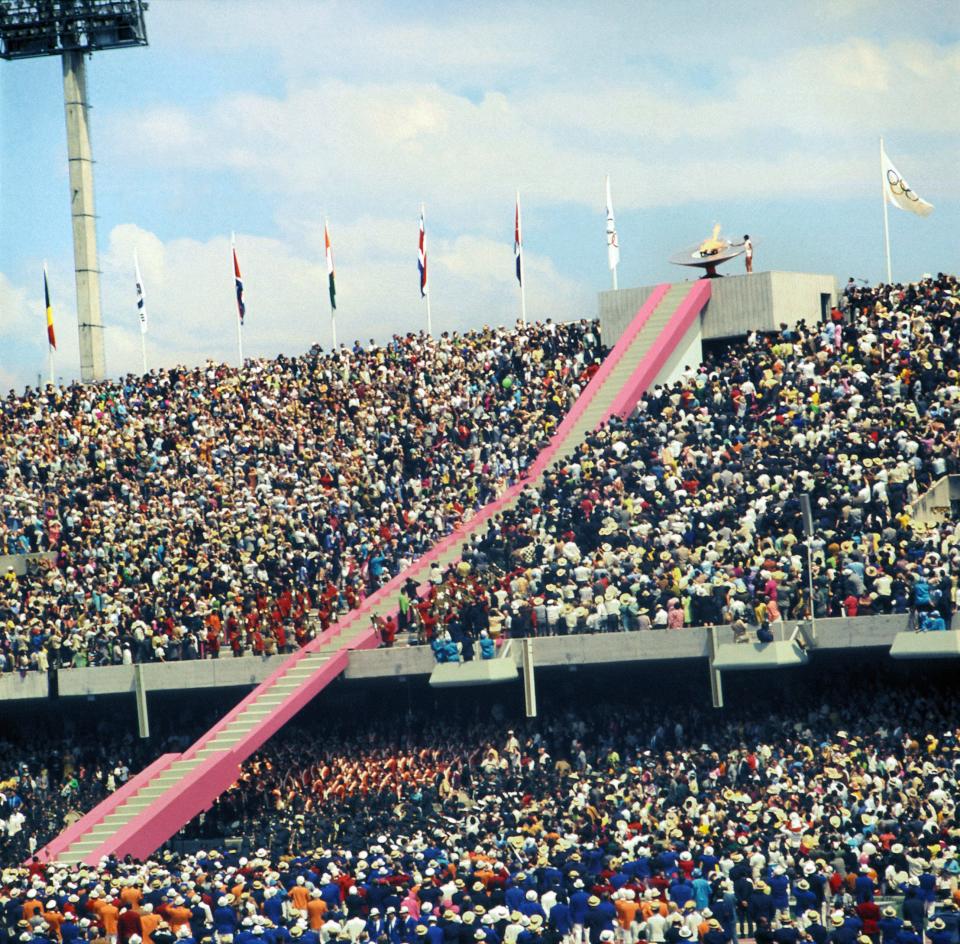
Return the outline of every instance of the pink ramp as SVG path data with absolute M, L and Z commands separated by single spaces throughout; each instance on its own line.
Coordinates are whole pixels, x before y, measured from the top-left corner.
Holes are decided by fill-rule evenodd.
M 288 659 L 182 755 L 166 755 L 128 784 L 123 793 L 114 794 L 40 851 L 40 860 L 97 863 L 104 854 L 145 858 L 212 802 L 235 781 L 242 763 L 346 668 L 350 650 L 376 647 L 377 641 L 369 616 L 397 612 L 401 585 L 411 576 L 425 586 L 431 565 L 436 562 L 443 568 L 458 560 L 468 539 L 485 528 L 488 520 L 513 506 L 525 487 L 541 478 L 545 470 L 576 448 L 586 434 L 615 415 L 627 415 L 670 356 L 709 296 L 709 287 L 697 282 L 693 287 L 661 285 L 648 298 L 523 479 L 478 512 L 457 531 L 443 539 L 405 571 L 362 602 L 360 606 Z

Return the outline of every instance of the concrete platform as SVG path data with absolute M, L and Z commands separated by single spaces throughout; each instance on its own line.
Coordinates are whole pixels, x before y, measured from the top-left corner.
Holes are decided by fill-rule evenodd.
M 431 687 L 442 688 L 466 686 L 488 685 L 514 681 L 518 678 L 518 667 L 512 658 L 494 658 L 485 660 L 475 660 L 464 663 L 446 663 L 436 664 L 430 676 L 429 683 Z
M 536 667 L 573 667 L 622 663 L 709 659 L 709 630 L 697 626 L 679 630 L 544 637 L 533 639 L 533 653 Z M 250 656 L 239 658 L 143 665 L 146 691 L 183 691 L 218 688 L 251 687 L 269 677 L 283 657 L 263 658 Z M 824 660 L 837 650 L 876 648 L 890 649 L 899 633 L 914 637 L 906 615 L 817 620 L 817 643 L 812 660 Z M 428 646 L 399 646 L 350 652 L 345 680 L 429 676 L 437 665 Z M 134 666 L 110 667 L 60 670 L 57 681 L 61 699 L 135 692 Z M 27 700 L 47 698 L 50 688 L 48 676 L 33 671 L 22 678 L 14 673 L 0 678 L 0 704 L 7 700 Z M 796 625 L 790 622 L 774 627 L 777 641 L 789 639 Z M 719 645 L 733 644 L 733 630 L 726 626 L 716 628 Z M 517 665 L 520 661 L 520 646 L 513 653 Z M 918 634 L 922 637 L 945 637 L 946 634 Z
M 837 300 L 837 285 L 834 275 L 777 271 L 761 271 L 750 274 L 729 275 L 710 280 L 711 296 L 700 316 L 697 330 L 692 330 L 675 351 L 670 364 L 656 377 L 656 383 L 669 384 L 688 366 L 697 366 L 702 360 L 702 342 L 725 338 L 743 337 L 752 331 L 777 332 L 782 324 L 793 326 L 803 319 L 809 324 L 823 320 Z M 605 345 L 613 344 L 627 328 L 636 310 L 657 289 L 657 285 L 600 292 L 599 301 L 601 333 Z
M 778 668 L 799 667 L 808 664 L 809 655 L 793 642 L 786 641 L 780 642 L 775 641 L 770 643 L 728 644 L 718 646 L 717 653 L 712 666 L 718 671 L 774 669 Z
M 960 657 L 960 630 L 933 632 L 915 632 L 911 631 L 901 632 L 896 635 L 890 650 L 891 657 L 895 659 L 921 659 L 954 658 Z

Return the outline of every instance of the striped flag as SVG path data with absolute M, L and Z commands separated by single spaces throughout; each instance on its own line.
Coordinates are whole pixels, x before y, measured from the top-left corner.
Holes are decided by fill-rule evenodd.
M 137 301 L 137 313 L 139 318 L 142 335 L 147 333 L 147 316 L 145 306 L 145 294 L 142 277 L 139 268 L 138 260 L 136 252 L 134 254 Z
M 241 275 L 235 246 L 232 246 L 232 252 L 235 280 L 236 297 L 237 303 L 239 321 L 241 325 L 244 323 L 245 311 L 245 305 L 243 295 L 243 284 Z
M 53 317 L 53 312 L 50 297 L 48 282 L 48 278 L 46 265 L 44 265 L 43 270 L 44 283 L 45 311 L 47 331 L 49 349 L 56 350 L 56 342 Z
M 418 266 L 420 278 L 420 285 L 421 297 L 426 297 L 428 290 L 427 257 L 425 231 L 425 209 L 422 203 L 419 221 L 419 239 Z
M 517 193 L 515 212 L 515 244 L 516 276 L 519 284 L 522 286 L 523 282 L 522 273 L 522 238 L 521 217 L 519 193 Z
M 325 219 L 324 235 L 325 241 L 325 254 L 328 277 L 328 284 L 330 303 L 332 309 L 336 310 L 336 298 L 335 273 L 332 249 L 327 223 Z

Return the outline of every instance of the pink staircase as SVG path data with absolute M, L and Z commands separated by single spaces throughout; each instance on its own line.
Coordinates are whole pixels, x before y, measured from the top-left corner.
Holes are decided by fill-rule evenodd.
M 540 479 L 547 468 L 573 453 L 586 434 L 615 415 L 626 417 L 666 362 L 710 297 L 709 281 L 659 286 L 639 311 L 529 470 L 527 478 L 484 507 L 459 530 L 438 542 L 429 552 L 367 599 L 335 625 L 291 656 L 185 753 L 164 755 L 40 851 L 40 860 L 95 864 L 106 854 L 146 858 L 236 781 L 242 763 L 346 668 L 351 650 L 376 647 L 377 641 L 369 619 L 374 611 L 383 615 L 398 610 L 401 586 L 411 575 L 423 585 L 434 562 L 444 568 L 458 559 L 466 542 L 485 527 L 488 520 L 513 506 L 526 486 Z

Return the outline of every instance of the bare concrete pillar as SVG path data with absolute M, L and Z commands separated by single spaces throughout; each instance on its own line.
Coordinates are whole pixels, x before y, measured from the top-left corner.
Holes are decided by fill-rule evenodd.
M 96 220 L 94 203 L 93 162 L 90 142 L 84 57 L 81 51 L 69 51 L 62 54 L 65 108 L 75 265 L 77 313 L 78 317 L 81 378 L 85 382 L 103 379 L 106 374 L 96 233 Z

